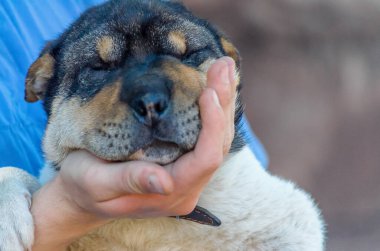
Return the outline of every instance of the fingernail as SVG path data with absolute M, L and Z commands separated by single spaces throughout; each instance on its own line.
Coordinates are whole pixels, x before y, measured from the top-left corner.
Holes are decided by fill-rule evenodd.
M 219 107 L 221 107 L 221 105 L 219 99 L 215 90 L 211 89 L 211 91 L 214 103 Z
M 164 190 L 158 179 L 156 175 L 153 174 L 148 177 L 149 187 L 150 192 L 154 193 L 165 194 Z

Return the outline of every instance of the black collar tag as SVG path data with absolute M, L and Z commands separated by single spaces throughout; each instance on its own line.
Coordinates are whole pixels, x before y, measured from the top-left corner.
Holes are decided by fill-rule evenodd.
M 217 227 L 221 225 L 221 220 L 217 217 L 207 210 L 199 206 L 196 206 L 196 207 L 190 214 L 182 216 L 178 216 L 175 218 L 187 220 L 201 224 L 206 225 Z

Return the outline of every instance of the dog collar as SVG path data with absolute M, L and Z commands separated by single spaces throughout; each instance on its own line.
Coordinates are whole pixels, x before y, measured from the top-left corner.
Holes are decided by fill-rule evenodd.
M 221 225 L 221 220 L 206 209 L 199 206 L 196 206 L 196 207 L 190 214 L 182 216 L 173 216 L 178 219 L 182 219 L 194 222 L 201 224 L 210 226 L 217 227 Z

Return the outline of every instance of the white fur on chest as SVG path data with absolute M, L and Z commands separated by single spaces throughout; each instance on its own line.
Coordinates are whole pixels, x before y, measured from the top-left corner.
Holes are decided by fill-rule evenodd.
M 219 227 L 210 227 L 187 221 L 170 218 L 162 218 L 138 220 L 124 219 L 115 221 L 82 238 L 72 246 L 70 250 L 86 250 L 90 251 L 105 250 L 151 251 L 162 250 L 172 251 L 179 250 L 248 250 L 315 251 L 323 250 L 323 225 L 317 209 L 308 195 L 297 188 L 293 184 L 270 175 L 262 168 L 248 148 L 247 147 L 240 152 L 229 157 L 215 175 L 202 194 L 199 205 L 207 209 L 220 218 L 223 224 Z

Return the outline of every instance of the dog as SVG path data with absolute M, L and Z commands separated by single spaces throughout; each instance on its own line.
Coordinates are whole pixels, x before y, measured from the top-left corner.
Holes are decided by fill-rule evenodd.
M 28 102 L 42 100 L 48 117 L 48 123 L 43 142 L 46 164 L 42 171 L 41 183 L 45 183 L 59 171 L 62 162 L 72 150 L 84 149 L 105 160 L 112 161 L 145 160 L 163 164 L 170 163 L 194 148 L 201 128 L 198 103 L 199 96 L 206 84 L 206 73 L 212 62 L 221 57 L 228 56 L 235 60 L 238 77 L 240 66 L 240 55 L 228 38 L 206 21 L 196 17 L 180 3 L 174 1 L 154 0 L 112 0 L 88 10 L 57 39 L 48 43 L 38 58 L 31 66 L 27 74 L 25 97 Z M 166 217 L 138 220 L 125 218 L 113 222 L 76 241 L 67 248 L 72 251 L 121 250 L 195 250 L 320 251 L 324 249 L 324 224 L 319 210 L 309 195 L 290 182 L 271 175 L 263 169 L 237 129 L 243 114 L 238 88 L 236 96 L 235 133 L 231 149 L 227 157 L 205 189 L 193 214 L 181 219 Z M 29 209 L 31 196 L 41 186 L 34 178 L 19 169 L 10 167 L 0 169 L 0 214 L 2 225 L 0 229 L 0 251 L 18 251 L 33 245 L 33 220 Z M 199 219 L 199 211 L 205 218 Z

